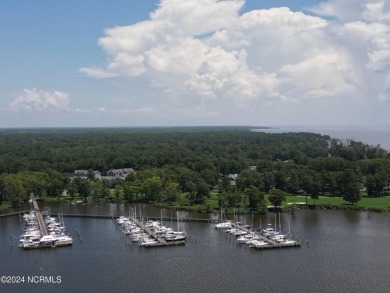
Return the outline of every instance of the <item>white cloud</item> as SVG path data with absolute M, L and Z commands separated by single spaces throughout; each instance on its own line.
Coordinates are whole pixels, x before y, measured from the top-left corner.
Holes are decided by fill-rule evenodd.
M 363 13 L 363 17 L 368 21 L 374 21 L 372 22 L 383 21 L 390 21 L 390 11 L 386 10 L 385 3 L 384 1 L 381 1 L 377 2 L 371 2 L 367 3 L 364 7 L 365 9 Z
M 361 18 L 362 8 L 362 0 L 331 0 L 327 1 L 324 1 L 308 9 L 318 15 L 328 17 L 334 17 L 344 21 L 351 21 L 356 20 Z
M 170 32 L 176 35 L 191 35 L 193 36 L 211 33 L 222 28 L 228 28 L 234 26 L 238 17 L 239 11 L 243 6 L 245 2 L 244 0 L 219 1 L 215 0 L 185 0 L 162 0 L 157 10 L 151 14 L 151 22 L 157 22 L 168 23 L 175 29 Z
M 9 104 L 13 111 L 29 111 L 27 112 L 36 111 L 60 111 L 67 110 L 70 102 L 70 98 L 68 93 L 57 91 L 52 92 L 34 89 L 24 89 L 22 93 L 15 99 Z
M 85 109 L 80 108 L 76 108 L 74 111 L 77 113 L 103 113 L 107 111 L 105 107 L 95 107 L 90 109 L 83 108 Z
M 159 5 L 147 20 L 131 25 L 107 29 L 99 44 L 107 54 L 107 65 L 103 68 L 85 68 L 79 69 L 89 76 L 100 78 L 115 77 L 142 77 L 150 81 L 150 88 L 144 91 L 158 91 L 158 98 L 165 98 L 168 102 L 177 101 L 178 97 L 194 106 L 194 98 L 202 105 L 230 104 L 234 107 L 244 107 L 313 100 L 337 104 L 339 100 L 352 99 L 356 100 L 373 97 L 383 101 L 389 87 L 390 51 L 390 4 L 384 1 L 356 0 L 331 0 L 322 2 L 310 10 L 318 16 L 292 11 L 286 7 L 250 11 L 240 15 L 245 0 L 161 0 Z
M 388 11 L 390 4 L 384 1 L 366 0 L 327 0 L 329 1 L 324 1 L 308 9 L 318 15 L 328 17 L 335 18 L 342 22 L 350 22 L 365 19 L 369 21 L 382 21 L 388 17 Z
M 116 73 L 107 71 L 101 68 L 98 68 L 93 67 L 89 68 L 80 68 L 80 71 L 88 76 L 98 78 L 109 78 L 116 77 L 119 75 Z
M 368 67 L 376 71 L 384 71 L 390 68 L 390 34 L 389 37 L 385 38 L 376 38 L 372 40 L 370 48 L 368 52 L 368 56 L 370 61 L 368 65 Z
M 330 97 L 339 98 L 354 90 L 356 79 L 354 76 L 354 67 L 347 54 L 341 50 L 337 50 L 333 48 L 322 50 L 318 52 L 314 52 L 313 56 L 307 56 L 302 62 L 294 64 L 288 64 L 281 69 L 281 72 L 286 73 L 285 86 L 293 91 L 289 96 L 299 96 L 303 98 L 317 98 Z

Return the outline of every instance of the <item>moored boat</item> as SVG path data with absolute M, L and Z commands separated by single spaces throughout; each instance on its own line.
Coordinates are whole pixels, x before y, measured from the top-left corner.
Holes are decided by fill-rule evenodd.
M 215 228 L 218 229 L 231 229 L 232 227 L 232 223 L 229 221 L 224 221 L 226 222 L 222 222 L 215 225 Z

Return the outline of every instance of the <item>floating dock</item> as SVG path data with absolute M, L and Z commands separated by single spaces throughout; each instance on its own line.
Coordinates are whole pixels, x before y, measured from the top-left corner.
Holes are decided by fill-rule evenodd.
M 23 217 L 26 222 L 26 226 L 24 231 L 20 237 L 19 243 L 19 247 L 26 249 L 30 249 L 51 247 L 55 247 L 72 245 L 73 240 L 70 236 L 66 234 L 65 228 L 62 223 L 56 222 L 55 218 L 51 218 L 49 217 L 44 220 L 42 214 L 36 201 L 33 194 L 31 194 L 29 202 L 30 202 L 32 206 L 32 210 L 28 213 L 23 216 Z
M 255 233 L 257 237 L 258 237 L 263 241 L 267 243 L 267 245 L 263 245 L 258 247 L 254 247 L 254 248 L 259 249 L 264 249 L 281 248 L 296 247 L 300 247 L 301 245 L 302 244 L 297 241 L 293 241 L 286 243 L 280 242 L 280 243 L 262 235 L 261 234 L 261 233 L 251 231 L 250 229 L 243 225 L 237 223 L 231 222 L 231 226 L 234 228 L 237 228 L 247 233 Z
M 175 241 L 166 241 L 163 237 L 159 236 L 142 222 L 140 221 L 136 218 L 131 218 L 131 220 L 134 223 L 153 238 L 153 239 L 157 240 L 157 242 L 149 243 L 145 243 L 141 246 L 148 248 L 149 247 L 161 247 L 183 245 L 185 244 L 185 240 Z

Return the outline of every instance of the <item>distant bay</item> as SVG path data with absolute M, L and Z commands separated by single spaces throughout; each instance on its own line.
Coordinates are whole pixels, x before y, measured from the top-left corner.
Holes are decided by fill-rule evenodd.
M 378 145 L 386 150 L 390 151 L 390 125 L 381 126 L 381 125 L 332 125 L 302 126 L 304 125 L 288 126 L 282 125 L 280 126 L 273 126 L 267 129 L 265 128 L 259 128 L 253 127 L 251 131 L 260 132 L 277 133 L 300 132 L 305 132 L 318 133 L 324 135 L 328 135 L 333 138 L 339 139 L 345 142 L 349 139 L 362 142 L 371 145 L 376 146 Z

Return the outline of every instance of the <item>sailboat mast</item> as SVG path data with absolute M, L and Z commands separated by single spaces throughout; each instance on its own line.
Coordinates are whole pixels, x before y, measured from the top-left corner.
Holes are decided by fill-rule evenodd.
M 177 213 L 177 230 L 179 233 L 179 223 L 178 210 Z
M 290 236 L 290 222 L 288 222 L 289 229 L 288 236 L 289 238 Z
M 277 215 L 275 211 L 275 216 L 274 221 L 275 219 L 274 228 L 275 232 L 277 231 L 276 227 L 277 228 L 276 226 L 277 220 Z

